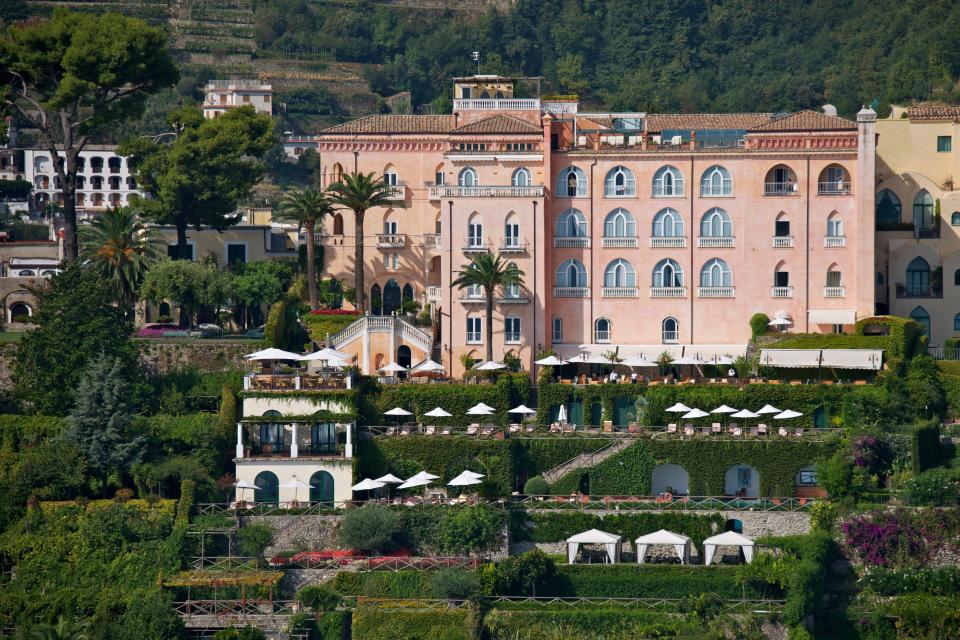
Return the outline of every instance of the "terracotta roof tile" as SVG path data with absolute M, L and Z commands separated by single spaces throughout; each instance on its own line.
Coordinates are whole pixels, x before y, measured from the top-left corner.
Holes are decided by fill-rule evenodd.
M 954 105 L 923 105 L 911 107 L 907 109 L 907 117 L 912 120 L 960 120 L 960 106 Z
M 751 131 L 759 132 L 794 131 L 818 131 L 857 130 L 857 124 L 853 121 L 817 111 L 803 110 L 770 121 L 751 128 Z
M 613 118 L 609 117 L 593 116 L 577 116 L 577 127 L 583 129 L 601 128 L 608 129 L 613 127 Z
M 453 134 L 490 134 L 497 133 L 520 134 L 542 134 L 542 128 L 524 120 L 502 114 L 497 114 L 487 118 L 460 126 L 449 132 Z
M 453 115 L 371 115 L 323 129 L 320 135 L 329 134 L 408 134 L 431 133 L 447 133 L 454 127 L 455 121 Z
M 646 119 L 646 127 L 648 131 L 657 132 L 665 130 L 681 130 L 726 129 L 739 130 L 750 129 L 771 120 L 773 114 L 767 113 L 729 113 L 725 114 L 647 114 Z

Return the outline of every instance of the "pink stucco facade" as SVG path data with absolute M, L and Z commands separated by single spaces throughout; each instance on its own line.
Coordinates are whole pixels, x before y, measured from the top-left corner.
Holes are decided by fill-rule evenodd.
M 498 251 L 524 271 L 526 287 L 517 296 L 499 296 L 494 313 L 494 357 L 516 352 L 530 371 L 537 351 L 550 346 L 565 356 L 619 348 L 621 355 L 657 355 L 665 349 L 708 355 L 742 353 L 750 335 L 748 320 L 757 311 L 790 319 L 789 331 L 834 331 L 874 312 L 873 231 L 874 121 L 871 111 L 860 112 L 859 123 L 811 111 L 777 118 L 771 114 L 678 115 L 577 113 L 576 103 L 513 99 L 503 84 L 505 99 L 457 99 L 452 116 L 372 116 L 323 131 L 317 138 L 326 183 L 344 171 L 375 172 L 397 181 L 397 205 L 367 213 L 365 228 L 367 297 L 376 285 L 383 296 L 391 280 L 419 301 L 432 303 L 438 323 L 435 339 L 446 367 L 457 375 L 463 353 L 483 358 L 484 307 L 450 284 L 474 251 Z M 328 275 L 353 281 L 353 219 L 347 211 L 340 222 L 327 221 L 322 239 Z M 480 318 L 480 336 L 467 334 L 478 326 L 467 318 Z M 462 83 L 456 84 L 456 97 L 463 98 Z

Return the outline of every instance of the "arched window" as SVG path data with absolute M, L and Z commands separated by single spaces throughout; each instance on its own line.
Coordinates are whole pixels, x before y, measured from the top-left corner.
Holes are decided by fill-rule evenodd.
M 790 282 L 789 273 L 785 262 L 782 261 L 777 264 L 774 270 L 774 278 L 773 287 L 785 290 L 790 287 Z M 788 291 L 781 291 L 780 293 L 781 297 L 789 297 Z M 773 296 L 777 297 L 777 292 L 775 292 Z
M 678 263 L 672 259 L 664 259 L 656 264 L 653 271 L 652 284 L 653 288 L 674 288 L 683 286 L 683 274 L 682 269 Z
M 605 197 L 629 197 L 636 196 L 636 183 L 634 175 L 630 170 L 623 166 L 616 166 L 607 173 L 605 179 Z
M 704 214 L 701 221 L 700 233 L 702 237 L 732 237 L 732 223 L 728 214 L 722 208 L 713 208 Z
M 553 317 L 551 327 L 551 338 L 553 343 L 563 343 L 563 322 L 561 317 Z
M 515 299 L 521 298 L 521 287 L 520 283 L 513 283 L 503 287 L 503 292 L 504 298 Z M 517 266 L 515 262 L 511 261 L 506 264 L 508 268 Z
M 637 236 L 636 223 L 631 213 L 622 208 L 617 208 L 610 212 L 605 219 L 604 228 L 604 236 L 610 238 L 632 238 Z
M 682 218 L 678 212 L 670 208 L 665 208 L 660 211 L 654 216 L 652 233 L 654 237 L 682 237 L 684 234 L 684 227 Z
M 382 291 L 380 285 L 375 283 L 371 288 L 371 299 L 370 303 L 371 313 L 374 315 L 382 315 Z
M 764 186 L 764 195 L 769 196 L 782 196 L 795 195 L 799 189 L 796 175 L 793 170 L 785 165 L 779 164 L 770 169 L 766 175 Z
M 516 249 L 520 248 L 519 224 L 517 216 L 512 212 L 508 214 L 505 222 L 504 231 L 504 240 L 503 247 L 509 249 Z
M 459 186 L 468 187 L 472 187 L 479 186 L 479 182 L 477 172 L 471 167 L 466 167 L 461 170 L 458 176 L 458 182 Z
M 700 273 L 700 287 L 732 287 L 732 272 L 726 262 L 720 259 L 715 258 L 704 264 Z
M 334 496 L 334 480 L 331 474 L 326 471 L 321 470 L 316 472 L 311 476 L 308 484 L 310 484 L 309 499 L 312 504 L 321 503 L 325 503 L 332 507 Z
M 701 179 L 701 197 L 722 196 L 728 196 L 732 195 L 732 180 L 729 171 L 724 167 L 719 165 L 715 165 L 708 168 L 704 173 Z
M 332 182 L 335 183 L 340 181 L 342 177 L 343 173 L 343 167 L 339 163 L 335 163 L 332 168 L 331 172 Z
M 850 193 L 851 182 L 849 174 L 845 168 L 838 164 L 831 164 L 824 168 L 819 177 L 818 184 L 818 193 L 822 195 L 844 195 Z
M 888 189 L 884 189 L 877 194 L 875 212 L 876 224 L 878 228 L 899 224 L 901 220 L 901 202 L 894 192 Z
M 384 286 L 383 291 L 383 315 L 390 315 L 395 311 L 400 309 L 402 302 L 402 292 L 398 282 L 391 277 Z
M 828 269 L 826 273 L 826 282 L 825 286 L 829 288 L 838 288 L 842 286 L 842 273 L 837 265 L 833 263 Z
M 606 267 L 604 275 L 604 287 L 611 288 L 632 288 L 636 287 L 636 275 L 635 270 L 629 262 L 622 259 L 618 259 L 613 261 Z
M 611 322 L 606 318 L 598 318 L 594 324 L 594 343 L 608 343 L 611 339 Z
M 585 173 L 579 167 L 571 166 L 561 171 L 557 179 L 556 190 L 558 197 L 585 197 L 587 194 L 587 181 Z
M 956 211 L 951 214 L 951 225 L 954 226 L 960 226 L 960 211 Z
M 587 272 L 583 264 L 577 260 L 573 259 L 568 259 L 559 266 L 556 272 L 556 287 L 583 288 L 587 288 Z
M 924 189 L 915 196 L 913 204 L 913 221 L 915 230 L 929 229 L 934 226 L 933 214 L 934 206 L 933 199 L 929 193 Z
M 344 235 L 344 225 L 343 218 L 341 214 L 338 213 L 333 216 L 333 235 Z
M 526 187 L 531 185 L 531 176 L 528 169 L 522 167 L 515 170 L 512 175 L 511 182 L 512 186 L 519 187 Z
M 906 272 L 906 292 L 909 297 L 924 297 L 930 294 L 930 280 L 931 270 L 928 262 L 923 257 L 916 257 L 908 264 Z
M 910 318 L 920 323 L 923 327 L 927 336 L 932 336 L 931 330 L 932 328 L 930 315 L 923 306 L 916 306 L 910 314 Z
M 261 471 L 255 478 L 254 502 L 260 504 L 271 504 L 276 505 L 279 501 L 279 482 L 277 477 L 273 472 L 267 471 Z
M 843 230 L 843 224 L 841 216 L 836 212 L 832 212 L 829 216 L 827 222 L 827 236 L 833 238 L 841 237 L 844 235 Z
M 405 283 L 402 288 L 402 293 L 401 297 L 403 302 L 414 301 L 414 293 L 413 288 L 410 283 Z
M 483 225 L 479 214 L 475 213 L 470 218 L 468 222 L 468 229 L 467 246 L 473 248 L 478 248 L 483 246 Z
M 384 171 L 384 182 L 391 186 L 398 186 L 398 176 L 395 168 L 391 165 L 387 165 Z
M 571 208 L 561 213 L 557 220 L 556 229 L 556 237 L 587 237 L 587 225 L 585 216 L 579 210 Z
M 19 302 L 10 306 L 10 320 L 13 322 L 26 322 L 32 315 L 32 310 L 30 306 L 25 303 Z
M 677 168 L 671 165 L 667 165 L 660 168 L 655 174 L 653 180 L 653 196 L 658 197 L 682 197 L 684 194 L 684 183 L 682 174 Z
M 662 322 L 662 343 L 676 343 L 678 340 L 679 329 L 677 320 L 672 317 L 667 317 Z

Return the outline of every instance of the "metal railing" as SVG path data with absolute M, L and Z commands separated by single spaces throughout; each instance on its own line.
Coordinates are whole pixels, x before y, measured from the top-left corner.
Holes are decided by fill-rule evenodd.
M 701 248 L 731 248 L 735 246 L 735 239 L 732 235 L 727 237 L 698 237 L 698 246 Z
M 834 181 L 832 182 L 818 182 L 818 195 L 850 195 L 852 191 L 850 182 L 838 181 Z
M 952 348 L 948 349 L 942 346 L 928 346 L 928 355 L 937 360 L 960 360 L 960 349 L 956 348 Z
M 488 252 L 492 246 L 492 242 L 491 241 L 476 237 L 471 237 L 463 240 L 461 244 L 462 251 L 466 253 L 479 253 Z
M 377 243 L 378 247 L 387 248 L 403 248 L 406 244 L 406 234 L 377 234 Z
M 921 227 L 914 226 L 914 233 L 916 239 L 935 239 L 940 237 L 940 230 L 939 226 L 919 226 Z
M 898 282 L 895 287 L 896 298 L 933 298 L 938 299 L 943 297 L 943 289 L 942 284 L 936 284 L 916 285 L 908 286 Z
M 686 244 L 686 236 L 658 236 L 650 238 L 650 248 L 685 248 Z
M 660 496 L 526 496 L 517 501 L 529 510 L 573 510 L 658 511 L 708 510 L 727 511 L 794 512 L 807 510 L 819 500 L 815 498 L 785 497 L 764 497 L 750 498 L 726 496 L 680 496 L 666 493 Z
M 799 195 L 799 190 L 798 183 L 790 181 L 791 182 L 766 182 L 764 185 L 764 196 L 788 196 Z
M 500 253 L 522 253 L 527 251 L 528 245 L 527 241 L 516 237 L 510 237 L 506 238 L 501 238 L 500 247 Z
M 772 240 L 772 248 L 792 248 L 794 245 L 794 240 L 793 236 L 774 236 Z

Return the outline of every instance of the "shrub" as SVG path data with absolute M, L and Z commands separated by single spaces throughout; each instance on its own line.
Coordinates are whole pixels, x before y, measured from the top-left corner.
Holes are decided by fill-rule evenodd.
M 309 608 L 315 612 L 331 611 L 335 610 L 342 600 L 340 594 L 328 587 L 323 585 L 310 585 L 302 588 L 296 592 L 296 600 L 304 606 Z
M 723 600 L 718 596 L 714 594 L 702 593 L 696 596 L 685 596 L 681 601 L 678 608 L 681 613 L 687 614 L 694 619 L 705 629 L 708 627 L 710 621 L 716 618 L 722 613 L 723 607 Z
M 534 476 L 525 483 L 523 490 L 525 495 L 532 496 L 542 496 L 550 494 L 550 488 L 548 483 L 540 476 Z
M 945 469 L 932 469 L 918 474 L 907 480 L 903 487 L 903 498 L 906 504 L 914 506 L 949 506 L 957 503 L 958 493 L 958 484 L 949 470 Z
M 912 435 L 912 463 L 914 472 L 919 473 L 937 465 L 941 458 L 940 427 L 940 421 L 938 417 L 918 423 L 914 428 Z
M 879 567 L 872 568 L 865 572 L 861 581 L 863 588 L 881 596 L 893 596 L 908 593 L 925 593 L 931 595 L 960 595 L 960 567 L 952 566 L 951 567 L 929 568 L 895 570 Z
M 953 509 L 901 509 L 879 511 L 853 516 L 840 526 L 846 546 L 867 565 L 896 568 L 923 566 L 929 563 L 939 550 L 954 551 L 960 546 L 960 511 Z
M 484 586 L 489 595 L 537 596 L 538 592 L 543 593 L 549 590 L 549 585 L 557 574 L 557 568 L 552 559 L 539 549 L 534 549 L 516 556 L 511 556 L 497 563 L 488 577 Z
M 480 503 L 472 508 L 448 511 L 443 515 L 438 526 L 436 546 L 445 551 L 455 553 L 467 553 L 493 550 L 501 545 L 501 532 L 505 522 L 505 513 L 501 510 Z
M 765 313 L 755 313 L 749 320 L 752 336 L 755 339 L 766 334 L 769 328 L 770 319 Z
M 400 531 L 400 517 L 394 512 L 384 505 L 367 504 L 360 508 L 347 511 L 342 521 L 339 531 L 339 537 L 341 544 L 347 548 L 369 553 L 381 553 L 389 550 L 395 546 L 396 537 Z
M 237 533 L 238 541 L 238 547 L 241 553 L 248 556 L 253 556 L 262 561 L 266 550 L 272 543 L 274 534 L 273 530 L 270 526 L 263 524 L 254 524 L 241 527 Z
M 472 598 L 479 593 L 480 586 L 478 572 L 462 569 L 443 569 L 433 573 L 430 585 L 430 590 L 433 596 L 438 599 L 467 600 Z
M 764 595 L 752 582 L 738 584 L 736 568 L 721 566 L 687 566 L 647 564 L 639 565 L 635 563 L 597 566 L 577 564 L 558 566 L 556 576 L 541 595 L 561 597 L 680 598 L 693 594 L 708 593 L 731 599 L 754 598 Z
M 213 636 L 213 640 L 266 640 L 266 636 L 263 631 L 255 627 L 249 626 L 240 628 L 232 626 L 219 631 Z
M 360 606 L 353 613 L 351 637 L 366 640 L 422 640 L 428 638 L 432 640 L 474 640 L 472 613 L 468 610 L 440 611 L 402 611 L 395 609 L 382 609 L 371 606 Z

